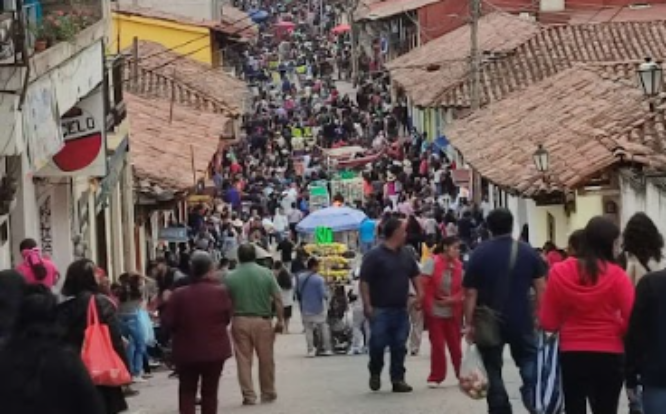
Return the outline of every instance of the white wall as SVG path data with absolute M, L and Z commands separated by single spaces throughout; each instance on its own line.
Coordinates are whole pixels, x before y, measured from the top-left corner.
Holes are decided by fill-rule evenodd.
M 629 183 L 627 179 L 621 179 L 621 224 L 623 228 L 632 215 L 638 212 L 645 212 L 653 221 L 662 234 L 666 234 L 666 192 L 660 189 L 652 183 L 648 181 L 647 185 L 637 189 Z
M 190 0 L 186 1 L 178 0 L 121 0 L 119 4 L 126 6 L 137 6 L 149 8 L 196 19 L 215 20 L 220 17 L 213 14 L 216 6 L 220 2 L 216 0 Z
M 561 248 L 565 247 L 570 233 L 570 221 L 565 212 L 563 205 L 541 206 L 537 206 L 534 200 L 526 200 L 527 221 L 529 228 L 529 239 L 531 245 L 535 247 L 541 247 L 549 240 L 548 221 L 548 214 L 552 216 L 555 222 L 554 243 Z
M 64 275 L 65 270 L 73 260 L 72 223 L 72 190 L 69 178 L 53 184 L 51 188 L 52 205 L 51 218 L 51 227 L 53 242 L 53 261 Z
M 28 237 L 33 238 L 39 243 L 40 241 L 39 231 L 38 210 L 35 200 L 35 187 L 30 171 L 30 166 L 26 156 L 22 156 L 20 170 L 17 174 L 19 181 L 19 186 L 16 197 L 16 205 L 11 214 L 11 231 L 10 239 L 15 262 L 20 261 L 21 255 L 18 247 L 22 240 Z

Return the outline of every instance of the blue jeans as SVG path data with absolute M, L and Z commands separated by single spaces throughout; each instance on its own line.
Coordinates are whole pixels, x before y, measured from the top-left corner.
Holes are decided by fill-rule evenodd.
M 370 321 L 370 334 L 369 351 L 370 361 L 368 366 L 371 376 L 380 376 L 384 365 L 384 355 L 387 345 L 390 349 L 391 360 L 390 371 L 390 375 L 392 383 L 404 381 L 405 371 L 404 363 L 407 350 L 406 344 L 410 330 L 410 325 L 408 312 L 406 308 L 375 308 L 374 313 Z
M 519 370 L 523 385 L 520 390 L 523 403 L 529 413 L 535 412 L 532 407 L 536 378 L 536 362 L 537 348 L 534 334 L 527 333 L 520 335 L 505 335 L 504 342 L 501 346 L 489 348 L 479 348 L 488 375 L 489 385 L 487 400 L 489 414 L 512 414 L 512 409 L 502 376 L 504 345 L 509 345 L 512 358 Z
M 663 414 L 666 406 L 666 388 L 662 388 L 652 387 L 647 386 L 643 388 L 642 398 L 643 404 L 643 410 L 644 414 Z
M 360 245 L 361 254 L 365 254 L 373 248 L 375 243 L 373 242 L 361 242 Z
M 144 354 L 147 352 L 146 343 L 139 318 L 138 313 L 128 315 L 121 315 L 120 318 L 122 326 L 122 334 L 129 342 L 127 349 L 127 357 L 130 371 L 133 376 L 140 376 L 143 371 Z

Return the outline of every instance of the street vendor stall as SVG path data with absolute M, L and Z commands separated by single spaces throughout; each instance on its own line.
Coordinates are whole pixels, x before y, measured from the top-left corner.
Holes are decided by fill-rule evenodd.
M 299 233 L 313 234 L 318 227 L 328 227 L 334 232 L 358 231 L 361 224 L 367 217 L 363 211 L 348 207 L 343 206 L 341 207 L 330 207 L 322 209 L 310 214 L 298 223 L 296 228 Z

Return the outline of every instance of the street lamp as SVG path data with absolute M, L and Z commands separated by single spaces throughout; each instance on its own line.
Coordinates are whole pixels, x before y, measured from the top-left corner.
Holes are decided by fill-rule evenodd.
M 539 144 L 538 149 L 534 152 L 533 156 L 533 160 L 536 168 L 540 173 L 545 174 L 549 169 L 549 152 L 544 148 L 542 144 Z
M 652 98 L 656 96 L 662 91 L 663 83 L 663 70 L 661 65 L 659 62 L 655 62 L 648 56 L 643 63 L 639 65 L 637 73 L 638 75 L 639 82 L 643 90 L 644 95 L 649 98 Z M 651 100 L 650 105 L 650 110 L 654 112 L 654 104 Z

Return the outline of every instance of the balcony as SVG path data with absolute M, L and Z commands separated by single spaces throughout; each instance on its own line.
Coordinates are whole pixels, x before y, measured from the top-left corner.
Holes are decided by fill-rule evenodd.
M 105 36 L 105 12 L 108 2 L 104 0 L 13 0 L 14 8 L 4 6 L 0 8 L 0 65 L 5 66 L 13 64 L 24 66 L 28 60 L 44 60 L 41 55 L 50 52 L 50 48 L 61 50 L 50 55 L 61 55 L 65 50 L 75 53 Z M 46 71 L 54 65 L 47 65 Z
M 106 104 L 106 127 L 108 132 L 112 131 L 124 121 L 127 115 L 126 106 L 123 95 L 124 86 L 123 83 L 123 71 L 125 63 L 123 55 L 119 55 L 107 58 L 104 79 L 104 85 Z

